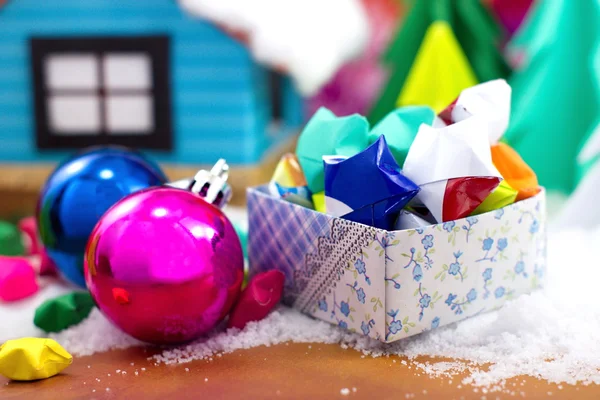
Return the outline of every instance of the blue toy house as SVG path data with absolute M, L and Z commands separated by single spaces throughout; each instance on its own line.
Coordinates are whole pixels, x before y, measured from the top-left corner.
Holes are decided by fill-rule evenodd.
M 245 46 L 211 23 L 188 16 L 174 0 L 8 0 L 0 9 L 0 163 L 56 162 L 79 148 L 101 144 L 120 144 L 146 150 L 161 162 L 185 164 L 210 164 L 220 157 L 226 158 L 231 164 L 250 165 L 258 163 L 271 148 L 290 138 L 303 122 L 303 104 L 288 78 L 256 63 Z

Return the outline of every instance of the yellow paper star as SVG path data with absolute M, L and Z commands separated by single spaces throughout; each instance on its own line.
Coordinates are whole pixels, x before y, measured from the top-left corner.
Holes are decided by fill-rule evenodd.
M 23 338 L 5 342 L 0 348 L 0 373 L 10 379 L 21 381 L 28 381 L 49 378 L 59 373 L 71 364 L 73 360 L 72 356 L 61 346 L 55 341 L 51 339 L 37 338 Z
M 513 203 L 517 197 L 518 191 L 513 189 L 504 179 L 497 188 L 475 209 L 471 215 L 476 215 L 495 210 L 502 208 Z

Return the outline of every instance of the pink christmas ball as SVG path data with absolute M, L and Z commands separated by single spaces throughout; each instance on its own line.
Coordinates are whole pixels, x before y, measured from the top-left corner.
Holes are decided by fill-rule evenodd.
M 240 241 L 231 223 L 221 210 L 190 191 L 161 187 L 144 190 L 125 197 L 106 212 L 95 227 L 88 242 L 85 259 L 85 280 L 92 296 L 106 317 L 125 332 L 142 341 L 158 344 L 180 343 L 192 340 L 212 329 L 226 316 L 239 295 L 243 278 L 243 255 Z

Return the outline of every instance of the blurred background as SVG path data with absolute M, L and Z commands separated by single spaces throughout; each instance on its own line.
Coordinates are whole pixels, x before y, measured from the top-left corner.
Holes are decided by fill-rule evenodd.
M 11 219 L 33 214 L 40 187 L 57 164 L 81 148 L 111 144 L 137 148 L 161 164 L 171 180 L 192 176 L 199 167 L 209 166 L 222 156 L 232 165 L 231 179 L 235 203 L 244 204 L 245 187 L 267 182 L 280 155 L 292 149 L 305 121 L 322 105 L 339 115 L 364 114 L 373 125 L 397 106 L 426 104 L 438 111 L 456 98 L 462 89 L 492 79 L 505 78 L 513 89 L 510 125 L 505 139 L 537 173 L 540 183 L 553 193 L 570 199 L 573 220 L 586 208 L 586 223 L 600 222 L 600 210 L 594 219 L 595 193 L 600 184 L 599 75 L 600 2 L 591 0 L 207 0 L 0 0 L 0 218 Z

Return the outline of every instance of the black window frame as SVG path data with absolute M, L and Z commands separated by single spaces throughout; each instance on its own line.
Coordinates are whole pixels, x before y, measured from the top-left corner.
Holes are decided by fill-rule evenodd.
M 284 77 L 283 74 L 273 69 L 269 69 L 267 72 L 268 76 L 268 83 L 271 106 L 271 121 L 277 123 L 284 123 L 284 96 L 283 81 Z
M 61 37 L 33 36 L 29 38 L 33 89 L 36 142 L 37 148 L 41 150 L 56 149 L 78 149 L 95 145 L 118 145 L 144 149 L 169 151 L 173 149 L 173 139 L 170 83 L 171 79 L 170 68 L 170 40 L 169 35 L 159 35 L 129 36 L 69 36 Z M 57 135 L 49 126 L 47 99 L 51 91 L 46 88 L 44 61 L 49 54 L 70 54 L 91 53 L 98 56 L 108 53 L 112 54 L 125 53 L 143 53 L 149 56 L 151 60 L 152 72 L 153 130 L 145 134 L 120 132 L 112 135 L 104 128 L 99 134 L 73 133 L 66 135 Z M 101 88 L 99 94 L 101 102 L 106 96 Z

